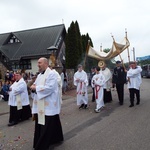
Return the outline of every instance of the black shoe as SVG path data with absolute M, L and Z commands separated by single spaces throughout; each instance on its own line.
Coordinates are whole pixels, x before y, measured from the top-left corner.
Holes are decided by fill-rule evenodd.
M 135 105 L 131 105 L 128 107 L 133 107 Z
M 141 104 L 137 102 L 136 105 L 137 105 Z
M 84 109 L 87 109 L 88 107 L 86 103 L 84 106 Z
M 17 122 L 13 122 L 15 121 L 12 122 L 7 125 L 9 126 L 13 126 L 17 124 Z
M 82 105 L 78 108 L 80 109 L 84 108 L 84 104 L 80 104 Z

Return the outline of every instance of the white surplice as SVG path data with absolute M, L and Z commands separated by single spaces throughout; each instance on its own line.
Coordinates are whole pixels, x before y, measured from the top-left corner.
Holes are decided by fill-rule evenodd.
M 77 105 L 86 104 L 88 104 L 88 95 L 87 90 L 88 82 L 88 78 L 86 73 L 83 69 L 81 72 L 77 71 L 74 75 L 74 84 L 77 88 L 76 93 L 77 91 Z
M 59 91 L 58 86 L 57 77 L 55 72 L 51 70 L 48 75 L 45 79 L 45 81 L 44 85 L 40 84 L 40 80 L 42 80 L 43 76 L 43 74 L 39 74 L 37 77 L 36 81 L 34 83 L 36 86 L 36 93 L 34 93 L 33 100 L 32 114 L 37 114 L 39 110 L 38 111 L 37 101 L 43 100 L 44 98 L 44 114 L 47 116 L 53 116 L 60 113 L 61 106 L 59 96 Z M 46 70 L 49 69 L 48 67 Z
M 14 82 L 10 87 L 12 89 L 9 93 L 9 98 L 8 105 L 13 106 L 17 106 L 18 110 L 22 108 L 22 106 L 26 106 L 29 105 L 29 98 L 27 90 L 27 85 L 23 78 L 21 78 L 18 82 Z M 17 105 L 17 101 L 19 100 L 19 102 Z
M 130 79 L 128 83 L 128 87 L 129 89 L 132 88 L 139 90 L 140 88 L 140 86 L 142 82 L 141 76 L 142 68 L 139 66 L 138 66 L 134 69 L 130 68 L 128 72 L 127 70 L 127 78 L 129 78 Z
M 101 71 L 105 78 L 105 83 L 103 87 L 105 89 L 108 91 L 110 91 L 111 85 L 112 74 L 111 73 L 109 69 L 107 68 L 103 69 L 105 70 L 100 70 L 100 73 Z
M 60 74 L 54 69 L 51 70 L 54 71 L 56 73 L 58 86 L 60 99 L 61 105 L 62 103 L 62 82 Z
M 100 72 L 99 73 L 94 75 L 91 82 L 92 87 L 94 87 L 95 93 L 96 105 L 96 109 L 99 109 L 104 106 L 103 96 L 104 94 L 103 87 L 105 83 L 105 79 L 104 75 Z

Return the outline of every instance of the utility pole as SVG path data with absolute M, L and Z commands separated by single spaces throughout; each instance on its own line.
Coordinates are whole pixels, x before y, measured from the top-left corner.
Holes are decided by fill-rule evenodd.
M 133 60 L 136 61 L 135 58 L 135 48 L 133 46 Z

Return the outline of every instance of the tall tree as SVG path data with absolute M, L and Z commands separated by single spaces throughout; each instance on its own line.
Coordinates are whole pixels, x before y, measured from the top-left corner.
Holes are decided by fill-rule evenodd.
M 79 25 L 77 21 L 75 23 L 72 21 L 69 28 L 68 29 L 66 36 L 65 42 L 66 48 L 66 68 L 69 68 L 76 69 L 78 64 L 80 63 L 80 64 L 84 65 L 85 62 L 85 68 L 83 68 L 87 71 L 90 71 L 90 68 L 93 66 L 97 65 L 97 63 L 98 61 L 92 58 L 89 58 L 86 53 L 88 42 L 90 39 L 90 45 L 93 46 L 92 40 L 91 39 L 88 34 L 88 33 L 85 35 L 81 35 Z
M 68 27 L 68 32 L 66 36 L 66 42 L 65 40 L 66 46 L 66 67 L 69 68 L 75 69 L 80 61 L 82 53 L 82 44 L 80 32 L 78 23 L 76 20 L 75 24 L 72 20 L 72 22 L 69 28 Z
M 76 32 L 76 30 L 74 22 L 73 21 L 68 29 L 68 32 L 66 38 L 66 43 L 65 41 L 66 45 L 66 67 L 69 68 L 74 68 L 76 65 L 77 64 L 79 55 L 77 49 L 77 40 L 76 35 L 77 37 Z
M 86 72 L 90 72 L 90 71 L 93 66 L 97 66 L 98 62 L 99 61 L 93 58 L 89 57 L 88 58 L 87 51 L 87 47 L 89 43 L 91 47 L 92 46 L 93 47 L 92 39 L 90 37 L 88 33 L 86 35 L 82 35 L 82 40 L 83 48 L 84 52 L 83 50 L 84 63 L 85 67 L 84 70 L 85 68 Z
M 82 43 L 82 39 L 79 27 L 77 20 L 75 23 L 76 32 L 77 44 L 76 42 L 77 46 L 78 51 L 77 49 L 79 55 L 78 62 L 79 63 L 83 62 L 82 61 L 83 47 Z

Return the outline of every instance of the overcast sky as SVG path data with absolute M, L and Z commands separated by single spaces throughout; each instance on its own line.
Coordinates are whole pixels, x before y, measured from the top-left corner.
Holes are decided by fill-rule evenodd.
M 99 50 L 101 43 L 104 50 L 106 48 L 111 48 L 112 42 L 111 33 L 115 39 L 118 43 L 122 41 L 125 35 L 125 29 L 127 29 L 128 37 L 130 44 L 130 48 L 129 46 L 131 60 L 133 60 L 133 53 L 132 49 L 135 48 L 135 53 L 136 57 L 145 56 L 150 54 L 150 0 L 74 0 L 12 0 L 0 0 L 0 34 L 3 33 L 18 31 L 35 28 L 56 25 L 64 23 L 67 30 L 70 25 L 72 21 L 78 21 L 80 29 L 81 34 L 85 34 L 88 33 L 92 39 L 94 47 L 94 49 Z M 122 55 L 123 60 L 127 60 L 127 50 Z

